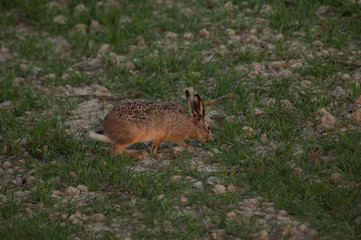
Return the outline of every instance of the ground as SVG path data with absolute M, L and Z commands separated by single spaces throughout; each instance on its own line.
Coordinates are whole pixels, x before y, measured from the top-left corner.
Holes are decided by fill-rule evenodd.
M 289 239 L 361 239 L 361 31 L 361 2 L 356 0 L 288 1 L 234 1 L 212 0 L 207 1 L 135 0 L 116 1 L 42 0 L 18 0 L 0 2 L 0 239 Z M 108 151 L 109 144 L 98 142 L 88 137 L 89 131 L 101 129 L 101 120 L 116 103 L 126 99 L 161 99 L 187 107 L 184 88 L 193 88 L 207 103 L 207 120 L 212 123 L 214 138 L 205 144 L 191 138 L 186 141 L 196 149 L 186 150 L 171 143 L 163 143 L 157 159 L 149 157 L 139 161 L 127 156 L 115 156 Z M 151 149 L 149 143 L 138 143 L 131 147 Z

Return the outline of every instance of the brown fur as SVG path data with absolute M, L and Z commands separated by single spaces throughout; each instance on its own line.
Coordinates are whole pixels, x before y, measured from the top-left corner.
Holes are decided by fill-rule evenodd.
M 192 113 L 193 117 L 190 117 L 185 109 L 173 103 L 148 100 L 135 100 L 122 103 L 116 106 L 108 113 L 103 122 L 104 133 L 91 133 L 91 137 L 101 141 L 116 143 L 109 149 L 117 155 L 125 152 L 141 159 L 143 155 L 141 151 L 131 151 L 126 149 L 126 146 L 137 142 L 146 141 L 153 141 L 152 155 L 156 156 L 160 144 L 164 141 L 175 142 L 184 147 L 191 147 L 182 141 L 188 137 L 198 139 L 204 142 L 211 138 L 211 130 L 210 126 L 204 119 L 204 104 L 200 97 L 196 94 L 192 100 L 187 89 L 186 94 L 188 104 Z

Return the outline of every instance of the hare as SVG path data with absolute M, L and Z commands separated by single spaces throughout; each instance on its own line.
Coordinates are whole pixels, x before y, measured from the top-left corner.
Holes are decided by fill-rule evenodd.
M 153 141 L 152 150 L 151 154 L 156 157 L 159 146 L 164 141 L 174 142 L 184 147 L 194 149 L 183 141 L 188 137 L 197 139 L 203 142 L 208 141 L 211 137 L 211 125 L 205 121 L 205 109 L 204 104 L 199 95 L 194 95 L 193 100 L 190 93 L 187 89 L 185 92 L 188 105 L 192 114 L 191 118 L 185 109 L 173 103 L 148 100 L 135 100 L 122 103 L 114 107 L 106 116 L 103 122 L 103 126 L 104 130 L 90 133 L 90 137 L 104 142 L 115 143 L 109 149 L 117 155 L 125 152 L 137 158 L 142 158 L 143 155 L 141 151 L 127 150 L 126 146 L 137 142 L 148 141 Z

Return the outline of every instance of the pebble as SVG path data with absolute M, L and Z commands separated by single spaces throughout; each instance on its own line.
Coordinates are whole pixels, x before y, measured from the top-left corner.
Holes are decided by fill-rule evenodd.
M 178 38 L 178 34 L 171 32 L 167 32 L 165 36 L 166 39 L 173 39 L 173 40 Z
M 246 131 L 250 134 L 255 134 L 255 131 L 253 130 L 254 129 L 248 126 L 245 126 L 241 128 L 243 129 L 241 130 Z
M 216 195 L 225 194 L 226 192 L 226 187 L 222 185 L 218 184 L 213 188 L 212 192 L 213 191 Z
M 106 43 L 105 43 L 100 46 L 102 47 L 100 47 L 98 52 L 103 55 L 104 55 L 109 51 L 110 45 Z
M 92 221 L 100 221 L 105 220 L 106 217 L 102 214 L 100 213 L 96 213 L 98 214 L 95 214 L 89 217 L 89 220 Z
M 268 232 L 266 230 L 262 230 L 259 234 L 259 237 L 255 239 L 260 240 L 268 240 Z
M 172 175 L 172 180 L 176 182 L 179 182 L 180 181 L 182 177 L 178 175 L 174 175 L 173 177 Z
M 79 184 L 77 187 L 78 190 L 82 192 L 89 192 L 88 187 L 84 185 Z
M 4 168 L 8 168 L 12 166 L 12 164 L 8 161 L 7 161 L 3 163 L 2 166 Z
M 90 26 L 91 29 L 96 30 L 100 30 L 104 27 L 100 24 L 99 23 L 99 22 L 95 20 L 92 20 Z
M 207 184 L 210 185 L 215 185 L 220 183 L 220 181 L 218 177 L 212 176 L 207 179 Z
M 67 18 L 66 17 L 62 15 L 59 15 L 53 18 L 54 23 L 56 23 L 62 25 L 66 23 L 67 22 Z
M 84 34 L 86 33 L 87 29 L 87 25 L 83 24 L 76 24 L 74 28 L 74 31 L 77 32 Z
M 235 35 L 235 31 L 232 29 L 229 28 L 225 30 L 225 34 L 228 36 L 232 36 Z
M 87 10 L 87 9 L 84 4 L 80 4 L 76 6 L 75 9 L 77 12 L 82 12 Z
M 201 29 L 199 32 L 199 36 L 202 38 L 208 38 L 210 34 L 210 32 L 209 31 L 205 29 Z
M 227 191 L 232 192 L 236 191 L 237 188 L 232 184 L 231 184 L 227 186 Z
M 66 196 L 79 195 L 80 191 L 76 188 L 72 186 L 70 186 L 66 189 L 65 194 Z
M 285 210 L 281 210 L 277 213 L 282 216 L 283 216 L 287 215 L 287 211 Z
M 264 212 L 268 214 L 274 214 L 275 213 L 275 209 L 272 207 L 268 207 L 264 209 Z
M 200 181 L 196 182 L 192 185 L 196 188 L 199 189 L 203 188 L 203 183 Z
M 188 202 L 188 198 L 184 197 L 180 197 L 182 198 L 180 200 L 182 204 L 186 204 Z
M 236 213 L 231 211 L 232 212 L 228 212 L 226 215 L 226 217 L 230 219 L 234 219 L 236 217 Z
M 185 33 L 183 36 L 184 38 L 189 39 L 190 39 L 190 40 L 194 38 L 194 35 L 191 33 Z
M 332 128 L 336 122 L 337 121 L 335 117 L 324 108 L 323 108 L 316 110 L 316 114 L 318 115 L 316 119 L 319 121 L 319 127 L 322 129 L 326 130 Z
M 361 109 L 359 109 L 355 112 L 354 112 L 352 116 L 353 116 L 354 120 L 357 125 L 361 126 Z
M 221 152 L 216 148 L 212 148 L 212 149 L 215 154 L 219 154 Z

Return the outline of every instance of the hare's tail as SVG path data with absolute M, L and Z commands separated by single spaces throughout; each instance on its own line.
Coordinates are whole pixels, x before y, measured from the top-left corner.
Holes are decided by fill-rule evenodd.
M 114 141 L 113 141 L 108 137 L 104 134 L 104 131 L 100 131 L 96 132 L 90 132 L 89 136 L 94 139 L 104 142 L 110 143 L 114 143 Z

